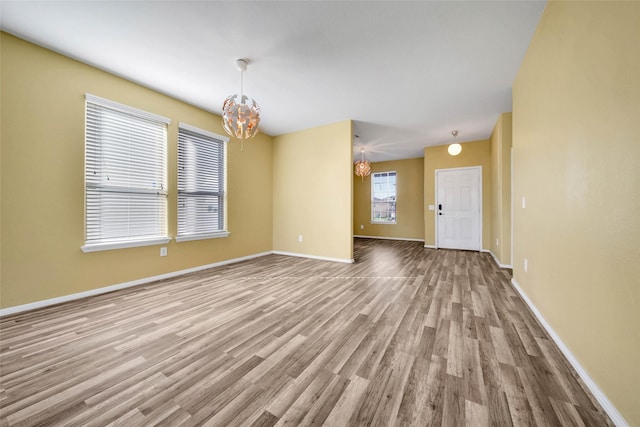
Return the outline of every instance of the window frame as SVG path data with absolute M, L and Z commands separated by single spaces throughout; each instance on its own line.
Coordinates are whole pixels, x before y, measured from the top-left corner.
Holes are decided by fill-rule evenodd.
M 85 244 L 80 248 L 84 252 L 92 252 L 125 248 L 164 244 L 172 241 L 168 234 L 168 204 L 167 177 L 168 127 L 171 119 L 86 93 L 85 97 L 84 176 L 84 234 Z M 103 124 L 97 119 L 89 119 L 90 114 L 97 114 L 101 109 L 112 110 L 118 115 L 128 115 L 133 120 L 146 121 L 148 126 L 152 121 L 160 125 L 161 137 L 157 139 L 163 143 L 155 154 L 160 160 L 154 165 L 160 169 L 161 184 L 154 183 L 156 187 L 133 187 L 129 186 L 129 191 L 122 191 L 127 187 L 123 185 L 113 185 L 107 186 L 99 182 L 110 172 L 104 168 L 104 147 L 108 146 L 103 144 L 104 136 L 109 130 L 122 130 L 122 127 L 100 127 L 100 131 L 106 131 L 94 137 L 93 128 L 90 132 L 89 127 Z M 152 216 L 156 216 L 158 223 L 158 233 L 133 237 L 109 237 L 89 239 L 89 235 L 95 233 L 100 237 L 102 230 L 94 228 L 100 226 L 90 222 L 89 216 L 90 210 L 89 205 L 94 205 L 96 201 L 89 201 L 93 197 L 99 197 L 110 192 L 118 194 L 143 195 L 155 194 L 160 202 L 159 207 Z M 89 179 L 88 169 L 99 162 L 101 163 L 99 169 L 94 168 L 94 175 L 97 171 L 100 177 L 97 181 Z M 113 139 L 111 149 L 124 141 Z M 93 209 L 103 218 L 100 214 L 104 211 L 101 206 Z M 99 155 L 93 154 L 89 156 L 91 150 L 98 150 Z M 133 171 L 130 169 L 119 169 L 118 174 L 124 170 Z M 136 188 L 138 191 L 131 191 L 131 188 Z M 137 224 L 128 222 L 128 226 Z
M 229 137 L 221 135 L 181 122 L 178 124 L 177 153 L 177 193 L 176 204 L 177 208 L 176 213 L 176 242 L 180 242 L 209 239 L 228 237 L 230 233 L 227 228 L 227 176 L 228 172 L 227 163 L 227 146 L 229 141 Z M 181 155 L 184 150 L 181 146 L 181 131 L 211 142 L 222 145 L 221 149 L 222 153 L 222 161 L 219 166 L 222 170 L 215 171 L 220 177 L 218 179 L 222 181 L 222 191 L 217 191 L 198 190 L 189 192 L 182 190 L 183 184 L 181 180 L 181 170 L 182 164 Z M 183 218 L 181 203 L 182 197 L 196 197 L 204 195 L 216 196 L 220 198 L 219 201 L 218 213 L 222 218 L 221 228 L 215 231 L 211 230 L 198 233 L 185 233 L 181 234 L 181 222 Z
M 371 175 L 370 214 L 370 223 L 373 224 L 389 224 L 387 225 L 397 224 L 397 171 L 392 170 L 390 171 L 386 171 L 372 172 Z M 374 218 L 375 209 L 374 207 L 376 194 L 375 187 L 376 175 L 385 175 L 393 174 L 394 178 L 394 189 L 393 193 L 394 201 L 392 202 L 394 205 L 394 211 L 393 220 L 380 220 Z M 384 193 L 389 193 L 388 191 Z

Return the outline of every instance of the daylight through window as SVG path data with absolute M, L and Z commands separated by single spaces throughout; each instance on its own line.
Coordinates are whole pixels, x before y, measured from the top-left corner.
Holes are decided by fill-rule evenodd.
M 396 223 L 396 171 L 391 172 L 378 172 L 372 174 L 372 190 L 371 221 L 375 223 Z
M 227 236 L 225 220 L 225 144 L 228 138 L 184 124 L 180 122 L 178 138 L 178 234 L 176 240 L 181 241 Z
M 170 119 L 87 94 L 86 99 L 85 163 L 85 195 L 86 227 L 85 244 L 82 248 L 84 252 L 134 246 L 165 243 L 169 241 L 167 234 L 167 181 L 166 160 L 167 152 L 167 126 Z

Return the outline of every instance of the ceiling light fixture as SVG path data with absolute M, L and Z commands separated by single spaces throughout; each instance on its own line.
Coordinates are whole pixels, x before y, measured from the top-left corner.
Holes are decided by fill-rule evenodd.
M 370 175 L 371 171 L 371 167 L 370 162 L 364 159 L 364 154 L 365 148 L 361 146 L 360 150 L 361 154 L 361 160 L 355 161 L 355 175 L 362 177 L 362 181 L 364 181 L 364 177 Z
M 451 132 L 453 136 L 453 143 L 449 145 L 448 149 L 448 153 L 452 156 L 456 156 L 460 154 L 462 150 L 462 148 L 460 144 L 456 142 L 456 135 L 457 137 L 459 131 L 455 130 Z
M 235 94 L 226 98 L 223 104 L 222 114 L 224 130 L 230 135 L 239 139 L 244 140 L 254 137 L 257 133 L 260 120 L 260 108 L 255 100 L 244 95 L 243 90 L 243 74 L 246 70 L 249 62 L 247 59 L 239 59 L 235 61 L 240 74 L 240 94 Z

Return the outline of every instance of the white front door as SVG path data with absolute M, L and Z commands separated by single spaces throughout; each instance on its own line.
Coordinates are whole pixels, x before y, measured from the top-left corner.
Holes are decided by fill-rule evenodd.
M 482 222 L 481 201 L 482 188 L 481 175 L 482 171 L 481 166 L 473 167 L 436 170 L 436 244 L 438 248 L 481 250 L 481 226 Z

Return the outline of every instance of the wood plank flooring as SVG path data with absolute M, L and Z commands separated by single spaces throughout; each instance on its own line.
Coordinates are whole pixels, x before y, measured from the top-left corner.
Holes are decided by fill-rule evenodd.
M 355 265 L 273 255 L 0 319 L 0 425 L 129 426 L 177 425 L 194 426 L 348 425 L 517 426 L 606 426 L 612 424 L 510 285 L 510 271 L 497 268 L 488 254 L 463 251 L 425 249 L 417 242 L 355 239 Z

